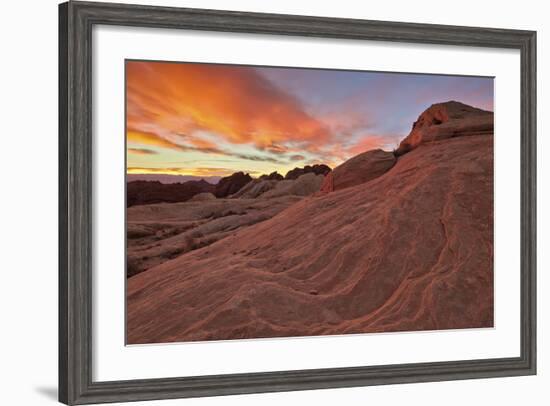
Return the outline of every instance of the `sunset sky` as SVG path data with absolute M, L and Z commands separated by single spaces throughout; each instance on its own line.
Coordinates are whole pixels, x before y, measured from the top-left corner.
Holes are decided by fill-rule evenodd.
M 376 148 L 391 150 L 407 135 L 419 114 L 433 103 L 455 100 L 487 110 L 493 110 L 493 78 L 322 70 L 183 63 L 126 61 L 127 90 L 127 173 L 152 174 L 173 174 L 203 176 L 225 176 L 238 171 L 248 172 L 254 177 L 276 171 L 284 175 L 290 169 L 308 164 L 324 163 L 332 167 L 361 152 Z

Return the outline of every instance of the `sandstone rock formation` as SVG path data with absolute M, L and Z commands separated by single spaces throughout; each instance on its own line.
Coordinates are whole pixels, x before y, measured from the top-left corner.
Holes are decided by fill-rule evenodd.
M 176 257 L 128 279 L 128 343 L 146 343 L 241 338 L 487 327 L 493 326 L 493 170 L 492 135 L 454 138 L 426 145 L 403 156 L 388 173 L 369 182 L 369 188 L 359 185 L 297 202 L 269 220 L 244 228 L 216 243 Z
M 264 193 L 275 188 L 275 187 L 279 181 L 275 180 L 268 180 L 254 179 L 247 184 L 237 192 L 229 197 L 232 198 L 245 198 L 249 199 L 258 197 Z
M 312 171 L 293 180 L 268 180 L 254 179 L 242 188 L 236 193 L 230 196 L 230 198 L 270 198 L 282 196 L 308 196 L 316 193 L 319 189 L 323 181 L 323 175 L 315 175 Z
M 312 166 L 307 165 L 303 168 L 295 168 L 291 170 L 285 175 L 285 180 L 291 180 L 296 179 L 302 175 L 308 173 L 313 173 L 316 175 L 325 175 L 332 170 L 327 165 L 321 164 L 316 164 Z
M 411 132 L 400 144 L 395 153 L 398 156 L 405 154 L 421 144 L 458 136 L 463 136 L 485 134 L 493 134 L 493 112 L 486 111 L 454 101 L 453 101 L 433 105 L 422 113 L 413 125 Z
M 221 198 L 231 195 L 237 192 L 244 186 L 252 180 L 251 176 L 242 172 L 237 172 L 229 176 L 222 178 L 215 186 L 214 193 L 216 197 Z
M 270 198 L 282 196 L 306 196 L 314 194 L 319 190 L 324 178 L 322 174 L 316 175 L 313 171 L 300 176 L 294 180 L 288 180 L 278 181 L 271 190 L 267 191 L 260 195 L 260 198 L 268 199 Z
M 362 153 L 348 160 L 336 168 L 325 176 L 323 183 L 321 187 L 321 192 L 329 192 L 365 183 L 382 175 L 392 168 L 396 161 L 395 155 L 391 152 L 384 151 L 380 149 L 376 149 Z
M 263 199 L 264 193 L 255 199 L 221 199 L 206 203 L 221 205 L 214 210 L 202 202 L 132 207 L 128 212 L 128 235 L 148 248 L 136 249 L 147 270 L 127 279 L 127 337 L 130 344 L 288 336 L 493 327 L 493 137 L 486 113 L 452 103 L 424 113 L 407 139 L 395 164 L 386 172 L 363 183 L 306 198 L 287 196 Z M 281 205 L 262 220 L 248 222 L 240 210 L 262 213 L 279 201 Z M 173 237 L 156 236 L 167 224 L 177 228 Z M 214 235 L 215 241 L 203 246 L 197 230 L 201 227 L 201 235 Z M 186 227 L 198 233 L 186 236 Z M 176 250 L 172 253 L 163 250 L 171 245 Z M 232 228 L 243 217 L 243 226 Z M 166 238 L 157 246 L 155 238 Z M 237 204 L 229 210 L 227 203 Z M 443 127 L 445 131 L 429 129 Z

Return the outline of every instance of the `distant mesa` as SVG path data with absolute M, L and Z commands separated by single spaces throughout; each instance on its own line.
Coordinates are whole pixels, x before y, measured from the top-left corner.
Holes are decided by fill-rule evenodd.
M 249 183 L 253 179 L 250 175 L 243 172 L 236 172 L 229 176 L 221 178 L 219 182 L 215 186 L 214 195 L 218 198 L 223 198 L 233 194 L 237 192 L 244 186 Z
M 159 181 L 149 181 L 140 180 L 136 181 L 131 181 L 127 183 L 127 207 L 138 205 L 152 204 L 157 203 L 170 203 L 183 202 L 188 200 L 199 193 L 214 192 L 216 186 L 204 180 L 194 181 L 189 181 L 182 183 L 163 184 Z
M 297 167 L 291 170 L 285 175 L 285 180 L 291 180 L 296 179 L 302 175 L 308 173 L 313 173 L 316 175 L 325 175 L 331 171 L 330 167 L 324 164 L 316 164 L 312 166 L 308 165 L 302 168 Z
M 190 181 L 195 181 L 204 180 L 212 184 L 216 184 L 221 178 L 220 176 L 206 176 L 184 175 L 177 175 L 158 173 L 148 173 L 144 174 L 136 173 L 128 173 L 126 176 L 126 182 L 139 181 L 156 181 L 160 182 L 164 184 L 179 183 L 184 183 Z
M 394 154 L 380 149 L 376 149 L 362 153 L 346 161 L 325 176 L 323 183 L 321 187 L 321 192 L 330 192 L 365 183 L 380 176 L 393 167 L 397 160 Z
M 429 142 L 439 141 L 444 139 L 461 136 L 488 134 L 492 134 L 494 126 L 493 119 L 494 113 L 480 109 L 455 101 L 433 104 L 419 116 L 418 120 L 414 122 L 410 134 L 404 139 L 401 142 L 395 153 L 398 156 L 405 154 L 420 145 Z
M 284 178 L 282 175 L 275 171 L 276 172 L 273 172 L 268 175 L 262 175 L 258 178 L 261 180 L 277 180 L 275 181 L 283 180 Z

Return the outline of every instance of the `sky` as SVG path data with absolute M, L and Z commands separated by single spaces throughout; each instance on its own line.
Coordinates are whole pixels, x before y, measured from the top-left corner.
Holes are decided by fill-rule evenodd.
M 408 135 L 414 121 L 431 104 L 454 100 L 493 112 L 493 79 L 477 77 L 269 67 L 165 62 L 126 61 L 126 99 L 127 173 L 132 174 L 166 174 L 200 176 L 226 176 L 238 171 L 246 172 L 255 177 L 276 171 L 284 175 L 289 169 L 320 163 L 334 167 L 359 153 L 376 148 L 392 150 Z

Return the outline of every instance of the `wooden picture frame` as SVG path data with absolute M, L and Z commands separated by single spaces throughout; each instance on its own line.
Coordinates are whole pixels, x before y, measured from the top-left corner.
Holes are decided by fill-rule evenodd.
M 526 375 L 536 374 L 536 32 L 527 31 L 313 17 L 99 3 L 71 2 L 59 5 L 59 400 L 66 404 L 81 404 L 224 395 L 434 381 Z M 96 382 L 92 381 L 92 272 L 92 126 L 91 72 L 92 66 L 92 27 L 96 24 L 281 35 L 483 47 L 518 49 L 521 55 L 521 352 L 518 358 L 485 359 L 360 367 L 339 368 L 122 381 Z

